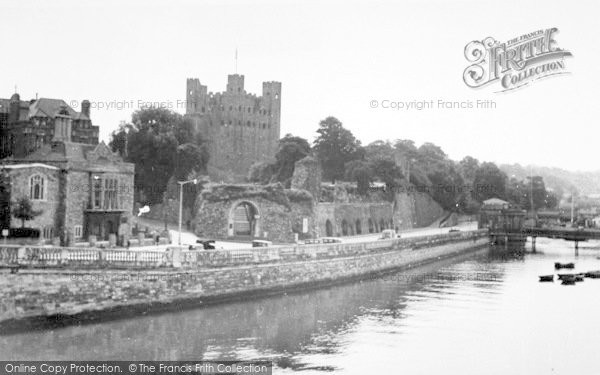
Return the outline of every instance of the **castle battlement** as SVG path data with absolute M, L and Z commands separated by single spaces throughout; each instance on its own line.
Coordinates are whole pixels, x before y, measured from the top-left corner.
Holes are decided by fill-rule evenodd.
M 216 181 L 240 181 L 247 175 L 251 165 L 257 162 L 270 162 L 274 160 L 280 134 L 281 83 L 274 81 L 262 82 L 262 95 L 247 92 L 244 88 L 245 79 L 244 75 L 232 74 L 228 76 L 226 91 L 213 93 L 196 78 L 188 78 L 186 86 L 186 115 L 193 119 L 196 131 L 209 143 L 210 159 L 208 168 L 211 175 Z

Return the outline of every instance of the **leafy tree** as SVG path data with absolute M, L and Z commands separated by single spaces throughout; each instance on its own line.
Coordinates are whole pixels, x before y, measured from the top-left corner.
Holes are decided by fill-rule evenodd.
M 275 177 L 279 182 L 286 182 L 286 186 L 289 185 L 289 182 L 294 172 L 295 163 L 310 154 L 311 149 L 309 143 L 306 139 L 287 134 L 284 138 L 280 139 L 278 151 L 275 156 L 276 162 L 274 168 L 276 172 Z
M 12 210 L 12 215 L 17 219 L 21 220 L 21 227 L 24 228 L 26 221 L 32 220 L 36 217 L 42 214 L 42 211 L 33 209 L 32 202 L 26 197 L 22 197 L 17 200 L 13 205 Z
M 257 162 L 250 167 L 247 179 L 250 182 L 261 184 L 268 184 L 274 175 L 275 173 L 274 168 L 274 164 L 263 162 Z
M 477 201 L 482 202 L 485 200 L 496 197 L 496 198 L 505 199 L 507 198 L 506 190 L 507 178 L 506 174 L 499 169 L 494 163 L 488 162 L 484 162 L 476 172 L 473 183 L 473 196 Z
M 471 156 L 465 156 L 459 163 L 459 169 L 461 174 L 465 181 L 472 183 L 475 177 L 475 175 L 479 167 L 479 161 Z
M 345 179 L 357 182 L 357 192 L 362 195 L 366 195 L 368 192 L 371 183 L 373 179 L 373 172 L 371 164 L 363 160 L 355 160 L 348 162 L 345 166 Z
M 176 152 L 175 165 L 176 163 L 175 176 L 178 180 L 182 180 L 186 179 L 191 171 L 203 172 L 208 161 L 209 156 L 208 149 L 205 144 L 199 145 L 192 143 L 186 143 L 178 146 Z
M 369 163 L 373 171 L 373 174 L 386 184 L 387 191 L 392 192 L 398 185 L 399 181 L 403 176 L 402 172 L 400 168 L 393 159 L 387 158 L 380 158 L 373 160 Z
M 323 172 L 324 178 L 329 179 L 334 182 L 344 176 L 344 166 L 347 162 L 360 159 L 364 153 L 360 141 L 356 139 L 350 131 L 343 127 L 342 123 L 334 117 L 329 117 L 321 121 L 317 130 L 318 136 L 314 142 L 314 149 L 318 158 L 319 158 L 323 167 Z
M 161 203 L 169 180 L 174 175 L 178 180 L 183 178 L 193 171 L 200 172 L 205 170 L 209 158 L 208 149 L 200 136 L 195 133 L 193 121 L 173 111 L 163 108 L 148 107 L 137 111 L 132 114 L 132 120 L 130 124 L 122 123 L 116 131 L 112 133 L 110 145 L 113 150 L 121 153 L 125 160 L 136 164 L 135 177 L 135 186 L 143 195 L 145 203 Z

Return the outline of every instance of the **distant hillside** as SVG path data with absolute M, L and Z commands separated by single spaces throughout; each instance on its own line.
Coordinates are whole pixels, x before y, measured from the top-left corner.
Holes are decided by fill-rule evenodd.
M 590 172 L 575 172 L 564 170 L 559 168 L 532 166 L 530 171 L 530 166 L 522 166 L 518 164 L 509 165 L 504 164 L 499 166 L 501 170 L 505 172 L 509 178 L 514 175 L 517 179 L 524 179 L 531 174 L 542 176 L 547 187 L 552 189 L 560 194 L 565 194 L 574 189 L 583 195 L 600 194 L 600 171 Z

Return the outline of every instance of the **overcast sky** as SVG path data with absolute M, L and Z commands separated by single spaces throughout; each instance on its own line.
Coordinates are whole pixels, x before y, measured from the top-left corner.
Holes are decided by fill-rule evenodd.
M 454 160 L 469 155 L 487 161 L 555 166 L 575 170 L 598 170 L 600 61 L 597 24 L 600 2 L 596 0 L 581 1 L 385 1 L 147 1 L 4 1 L 0 4 L 2 45 L 0 97 L 10 98 L 16 86 L 22 99 L 45 97 L 102 102 L 128 102 L 127 109 L 92 109 L 93 122 L 101 127 L 101 138 L 106 140 L 121 120 L 129 120 L 139 101 L 163 101 L 183 113 L 178 106 L 185 98 L 185 82 L 188 77 L 198 78 L 212 91 L 224 91 L 228 74 L 235 73 L 234 54 L 238 50 L 238 72 L 245 75 L 247 91 L 260 93 L 262 81 L 282 81 L 282 134 L 291 133 L 313 140 L 319 120 L 333 114 L 365 144 L 380 139 L 412 139 L 418 144 L 428 141 L 440 145 Z M 503 42 L 530 32 L 557 26 L 557 46 L 571 51 L 575 56 L 564 61 L 571 74 L 541 80 L 521 90 L 498 94 L 494 88 L 470 89 L 461 78 L 468 63 L 463 55 L 465 44 L 491 36 Z M 371 107 L 370 102 L 428 100 L 461 101 L 495 100 L 496 109 L 395 110 Z

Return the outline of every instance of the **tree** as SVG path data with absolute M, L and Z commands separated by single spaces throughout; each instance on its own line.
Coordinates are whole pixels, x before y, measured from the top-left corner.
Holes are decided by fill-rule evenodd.
M 26 197 L 22 197 L 17 200 L 13 205 L 12 210 L 12 215 L 17 219 L 21 220 L 21 227 L 24 228 L 25 226 L 25 221 L 33 220 L 36 217 L 42 214 L 42 211 L 38 210 L 34 210 L 31 201 Z
M 357 185 L 357 192 L 362 195 L 366 195 L 368 191 L 373 178 L 372 168 L 371 164 L 363 160 L 355 160 L 348 162 L 345 166 L 345 177 L 347 180 L 356 181 Z
M 350 161 L 360 159 L 364 152 L 360 143 L 349 130 L 345 129 L 340 121 L 334 117 L 329 117 L 321 121 L 317 130 L 318 136 L 314 142 L 314 148 L 323 168 L 323 172 L 324 178 L 329 179 L 334 183 L 336 179 L 341 179 L 344 175 L 344 164 Z
M 173 175 L 178 179 L 183 179 L 193 171 L 200 172 L 205 171 L 209 158 L 208 148 L 205 143 L 195 131 L 193 121 L 173 111 L 163 108 L 148 107 L 137 111 L 132 114 L 132 120 L 130 124 L 122 123 L 116 131 L 112 133 L 110 145 L 113 151 L 117 151 L 123 156 L 125 160 L 136 164 L 135 175 L 135 185 L 137 190 L 143 194 L 143 203 L 161 203 L 169 180 Z
M 399 181 L 403 176 L 402 172 L 400 168 L 393 159 L 387 158 L 377 158 L 379 159 L 371 160 L 369 163 L 373 171 L 373 174 L 386 184 L 387 191 L 392 192 L 398 185 Z
M 185 180 L 191 171 L 200 172 L 204 172 L 209 156 L 208 149 L 205 144 L 199 145 L 192 143 L 185 143 L 177 147 L 175 162 L 176 167 L 174 175 L 179 180 Z
M 287 187 L 295 169 L 295 163 L 310 154 L 311 149 L 309 143 L 306 139 L 287 134 L 284 138 L 280 139 L 278 151 L 275 156 L 276 162 L 274 167 L 275 173 L 275 178 L 280 182 L 284 182 Z
M 479 168 L 479 161 L 471 156 L 465 156 L 459 163 L 459 169 L 461 174 L 465 181 L 472 183 L 475 177 L 476 172 Z
M 249 170 L 248 176 L 247 178 L 249 182 L 261 184 L 265 185 L 269 183 L 274 175 L 275 174 L 274 169 L 274 164 L 263 162 L 257 162 L 252 165 Z
M 506 190 L 507 178 L 506 174 L 499 169 L 494 163 L 488 162 L 484 162 L 478 170 L 476 171 L 473 183 L 473 196 L 477 201 L 482 202 L 485 200 L 496 197 L 502 199 L 506 199 Z

